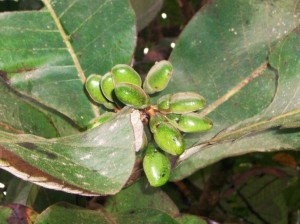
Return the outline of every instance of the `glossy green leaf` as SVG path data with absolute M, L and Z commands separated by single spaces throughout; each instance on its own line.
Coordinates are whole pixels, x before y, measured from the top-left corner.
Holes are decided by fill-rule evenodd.
M 0 167 L 8 171 L 21 178 L 45 187 L 77 194 L 88 195 L 114 194 L 122 189 L 127 181 L 132 171 L 135 161 L 135 149 L 141 147 L 134 142 L 141 142 L 142 136 L 142 125 L 139 112 L 135 110 L 124 109 L 113 119 L 104 124 L 83 133 L 62 138 L 52 139 L 47 140 L 40 137 L 29 135 L 16 135 L 0 132 Z
M 1 73 L 15 90 L 36 100 L 40 103 L 62 113 L 73 120 L 80 126 L 84 127 L 99 111 L 93 107 L 83 90 L 83 84 L 87 76 L 93 73 L 103 74 L 115 64 L 120 63 L 128 63 L 131 59 L 135 44 L 135 34 L 134 13 L 127 1 L 106 1 L 100 0 L 76 1 L 72 0 L 60 1 L 54 1 L 44 0 L 45 8 L 40 11 L 18 12 L 0 13 L 1 28 L 0 49 Z
M 272 1 L 264 2 L 255 0 L 241 1 L 216 0 L 198 12 L 182 33 L 171 56 L 170 60 L 174 66 L 174 75 L 169 84 L 167 92 L 180 90 L 197 91 L 207 99 L 208 106 L 200 114 L 209 116 L 214 124 L 214 128 L 207 133 L 190 135 L 186 136 L 187 144 L 194 147 L 187 150 L 179 159 L 173 178 L 180 179 L 209 164 L 225 157 L 242 154 L 253 151 L 264 151 L 275 150 L 284 143 L 283 139 L 280 145 L 268 143 L 263 149 L 263 143 L 257 144 L 257 148 L 253 147 L 252 139 L 246 139 L 250 141 L 248 147 L 245 138 L 242 144 L 238 142 L 218 144 L 220 139 L 213 142 L 213 137 L 219 133 L 218 138 L 228 131 L 229 127 L 263 112 L 276 97 L 283 102 L 288 100 L 290 105 L 298 105 L 299 97 L 290 99 L 290 95 L 280 95 L 280 88 L 277 84 L 277 71 L 267 66 L 269 53 L 276 48 L 278 42 L 300 24 L 300 9 L 297 1 Z M 287 74 L 279 70 L 279 79 L 286 74 L 292 82 L 299 87 L 299 77 Z M 297 44 L 290 42 L 294 51 L 293 55 L 298 54 Z M 264 125 L 261 129 L 248 130 L 256 132 L 273 126 Z M 282 148 L 297 148 L 297 145 L 292 144 Z M 289 91 L 288 87 L 283 87 L 284 92 Z M 239 141 L 237 136 L 230 140 Z M 294 56 L 288 56 L 287 63 Z M 294 64 L 293 69 L 299 67 Z M 183 87 L 184 82 L 189 84 Z M 293 92 L 297 97 L 298 92 Z M 269 131 L 266 135 L 273 133 Z M 271 58 L 270 62 L 274 64 Z M 282 111 L 278 114 L 282 115 Z
M 105 215 L 100 212 L 95 211 L 86 209 L 70 204 L 61 202 L 53 205 L 48 208 L 39 215 L 36 220 L 35 224 L 56 223 L 65 223 L 80 224 L 85 223 L 92 224 L 107 223 L 111 223 L 106 219 Z

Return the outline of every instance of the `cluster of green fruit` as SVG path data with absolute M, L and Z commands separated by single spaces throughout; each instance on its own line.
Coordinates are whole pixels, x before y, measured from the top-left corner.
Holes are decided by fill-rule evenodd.
M 144 171 L 151 186 L 160 186 L 166 183 L 170 177 L 171 167 L 170 161 L 168 157 L 164 152 L 177 156 L 181 155 L 185 149 L 185 141 L 182 133 L 191 133 L 209 131 L 213 125 L 210 119 L 201 116 L 195 112 L 201 109 L 205 106 L 205 99 L 197 93 L 193 92 L 182 92 L 164 95 L 158 99 L 156 105 L 151 105 L 150 95 L 162 91 L 167 87 L 172 75 L 173 68 L 170 62 L 164 60 L 156 63 L 149 71 L 143 83 L 138 73 L 131 67 L 127 65 L 121 64 L 114 66 L 111 70 L 103 76 L 97 75 L 90 75 L 87 80 L 85 86 L 88 93 L 93 100 L 98 103 L 103 105 L 108 109 L 117 111 L 124 106 L 128 106 L 140 110 L 142 116 L 147 118 L 147 123 L 152 134 L 155 143 L 149 143 L 146 148 L 143 163 Z M 115 113 L 108 112 L 91 122 L 90 128 L 97 126 L 111 119 Z

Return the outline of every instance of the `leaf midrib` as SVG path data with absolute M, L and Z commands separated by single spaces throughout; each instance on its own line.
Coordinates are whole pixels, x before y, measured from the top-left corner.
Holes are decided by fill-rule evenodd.
M 57 27 L 59 31 L 71 57 L 74 63 L 74 65 L 78 73 L 78 75 L 83 85 L 85 84 L 86 78 L 83 70 L 76 54 L 72 46 L 68 36 L 65 31 L 59 19 L 59 18 L 51 5 L 50 0 L 42 0 L 45 5 L 47 8 Z M 95 115 L 98 116 L 99 116 L 99 112 L 98 107 L 92 104 L 91 105 L 91 106 Z

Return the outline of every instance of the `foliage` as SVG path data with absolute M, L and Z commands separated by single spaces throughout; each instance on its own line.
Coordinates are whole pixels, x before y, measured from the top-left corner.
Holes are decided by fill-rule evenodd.
M 95 0 L 80 1 L 30 0 L 0 2 L 0 110 L 0 158 L 2 191 L 0 213 L 0 223 L 11 223 L 23 221 L 29 223 L 136 223 L 162 223 L 209 223 L 210 219 L 225 223 L 298 223 L 300 191 L 298 175 L 300 139 L 300 3 L 296 0 L 287 1 L 281 0 L 262 1 L 258 0 L 170 1 L 125 1 Z M 141 166 L 142 153 L 134 153 L 142 137 L 142 124 L 136 110 L 124 109 L 105 124 L 90 130 L 85 130 L 90 121 L 107 110 L 90 99 L 84 89 L 85 80 L 94 73 L 103 75 L 117 64 L 129 64 L 134 66 L 142 76 L 154 62 L 166 58 L 174 65 L 174 73 L 166 90 L 162 93 L 155 94 L 154 101 L 164 94 L 185 91 L 199 92 L 205 97 L 208 106 L 201 111 L 202 116 L 208 116 L 214 123 L 214 128 L 209 132 L 184 135 L 188 145 L 181 156 L 172 158 L 171 182 L 161 188 L 152 188 L 144 178 Z M 167 12 L 168 17 L 163 20 L 158 13 Z M 174 41 L 176 45 L 173 50 L 169 44 Z M 142 50 L 147 47 L 151 50 L 147 53 Z

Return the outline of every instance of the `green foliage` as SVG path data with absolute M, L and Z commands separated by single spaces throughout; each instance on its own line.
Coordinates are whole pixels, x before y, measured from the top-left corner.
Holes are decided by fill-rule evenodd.
M 0 223 L 7 223 L 76 223 L 209 223 L 208 217 L 223 223 L 299 223 L 299 178 L 297 172 L 300 162 L 297 152 L 300 148 L 300 8 L 299 1 L 270 0 L 266 1 L 255 0 L 175 1 L 108 1 L 98 0 L 76 1 L 35 0 L 27 1 L 0 1 L 0 153 L 1 181 L 5 186 L 0 188 Z M 145 132 L 149 141 L 171 154 L 157 154 L 168 166 L 166 179 L 153 180 L 149 175 L 152 167 L 162 166 L 141 148 L 145 143 Z M 169 179 L 175 183 L 168 183 L 161 189 L 151 187 L 143 177 L 142 160 L 145 156 L 147 165 L 144 169 L 152 186 L 163 185 Z M 178 149 L 174 149 L 174 135 L 181 144 Z M 148 55 L 138 51 L 144 47 L 150 48 Z M 124 69 L 127 73 L 125 80 L 120 75 Z M 165 19 L 159 17 L 163 12 L 169 16 Z M 176 45 L 172 50 L 169 44 L 174 41 Z M 83 196 L 100 196 L 91 199 Z

